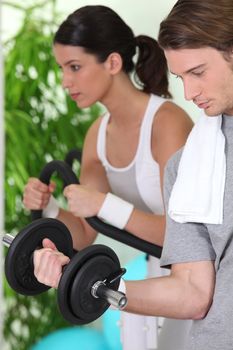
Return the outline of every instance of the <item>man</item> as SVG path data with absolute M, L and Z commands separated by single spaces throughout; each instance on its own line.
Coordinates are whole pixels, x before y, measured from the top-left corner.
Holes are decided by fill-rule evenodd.
M 193 322 L 186 346 L 186 350 L 233 350 L 233 344 L 233 187 L 233 19 L 233 0 L 207 0 L 203 1 L 191 0 L 179 0 L 175 5 L 166 19 L 161 23 L 159 37 L 160 46 L 164 49 L 170 71 L 183 81 L 185 98 L 193 102 L 205 112 L 192 131 L 184 149 L 171 158 L 167 166 L 164 194 L 168 213 L 166 233 L 161 265 L 171 265 L 171 276 L 137 282 L 126 282 L 126 289 L 129 301 L 128 310 L 138 313 L 145 312 L 151 315 L 158 315 L 183 319 L 190 318 Z M 144 291 L 146 287 L 147 293 L 145 297 Z

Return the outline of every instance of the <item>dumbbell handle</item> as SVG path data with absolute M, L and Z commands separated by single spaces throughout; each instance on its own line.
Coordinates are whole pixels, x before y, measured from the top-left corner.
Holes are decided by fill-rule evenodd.
M 118 309 L 122 309 L 126 306 L 127 302 L 127 299 L 124 293 L 117 291 L 107 287 L 103 281 L 97 281 L 92 287 L 91 292 L 92 296 L 96 298 L 100 298 L 105 300 L 110 304 L 117 308 Z M 2 241 L 4 245 L 8 248 L 9 248 L 15 237 L 8 233 L 5 233 L 3 237 Z
M 2 243 L 8 248 L 9 248 L 11 244 L 14 239 L 14 238 L 15 237 L 10 234 L 6 233 L 6 235 L 5 233 L 2 239 Z
M 121 310 L 122 309 L 126 306 L 127 302 L 127 298 L 124 293 L 117 291 L 107 287 L 103 281 L 96 281 L 92 287 L 91 292 L 92 296 L 96 298 L 100 298 L 105 299 L 108 303 Z

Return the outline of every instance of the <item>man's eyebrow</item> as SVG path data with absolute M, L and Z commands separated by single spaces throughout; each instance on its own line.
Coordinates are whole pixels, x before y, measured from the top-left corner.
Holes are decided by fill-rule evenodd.
M 199 65 L 198 65 L 187 70 L 188 71 L 183 72 L 183 74 L 187 74 L 197 69 L 202 68 L 207 64 L 204 63 Z M 171 71 L 170 72 L 170 73 L 177 76 L 178 74 Z

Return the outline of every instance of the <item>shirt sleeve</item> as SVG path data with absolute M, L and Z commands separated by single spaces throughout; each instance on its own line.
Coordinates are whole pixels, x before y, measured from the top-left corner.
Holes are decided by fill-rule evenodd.
M 204 261 L 215 260 L 216 255 L 212 246 L 208 230 L 205 224 L 199 223 L 179 223 L 170 218 L 167 212 L 169 197 L 177 175 L 177 170 L 181 154 L 181 150 L 168 161 L 165 171 L 164 186 L 164 196 L 166 211 L 166 228 L 164 245 L 160 262 L 161 266 L 168 266 L 175 263 L 181 263 L 199 261 Z

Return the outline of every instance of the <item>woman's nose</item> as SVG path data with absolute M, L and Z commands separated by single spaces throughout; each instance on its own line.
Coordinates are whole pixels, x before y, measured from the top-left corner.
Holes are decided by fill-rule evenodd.
M 72 85 L 72 81 L 71 77 L 67 74 L 63 74 L 62 81 L 62 87 L 65 89 L 70 88 Z

